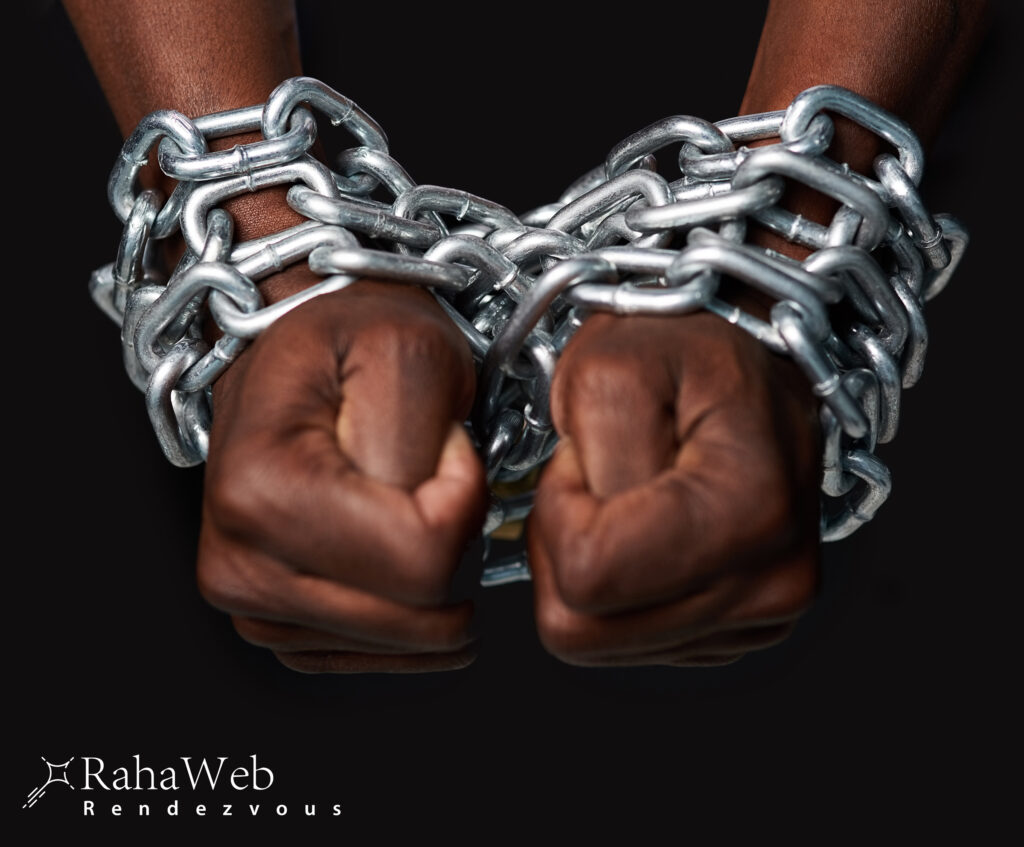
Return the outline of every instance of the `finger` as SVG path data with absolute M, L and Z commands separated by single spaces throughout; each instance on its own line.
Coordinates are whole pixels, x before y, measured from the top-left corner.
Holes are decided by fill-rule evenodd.
M 401 286 L 383 286 L 365 281 L 305 304 L 268 328 L 242 359 L 248 377 L 241 390 L 227 393 L 231 438 L 287 438 L 297 432 L 316 429 L 330 434 L 360 472 L 385 483 L 411 489 L 432 473 L 452 420 L 464 420 L 472 401 L 475 377 L 469 349 L 454 326 L 429 297 Z
M 374 479 L 409 490 L 431 477 L 452 421 L 463 420 L 468 413 L 473 393 L 474 375 L 470 351 L 446 317 L 429 313 L 394 314 L 392 309 L 382 318 L 364 325 L 345 350 L 342 368 L 342 403 L 335 427 L 341 449 L 362 473 Z
M 418 458 L 413 461 L 390 442 L 399 464 L 411 461 L 407 475 L 400 480 L 371 456 L 363 459 L 369 471 L 402 483 L 439 472 L 441 481 L 412 498 L 407 491 L 363 474 L 339 448 L 338 411 L 343 405 L 339 363 L 347 363 L 359 390 L 346 383 L 345 409 L 370 408 L 376 402 L 366 375 L 374 363 L 365 350 L 380 352 L 396 342 L 394 329 L 366 331 L 383 314 L 458 358 L 457 348 L 444 335 L 455 330 L 399 298 L 385 304 L 361 287 L 349 300 L 326 295 L 321 305 L 274 324 L 246 355 L 241 376 L 220 397 L 207 469 L 206 515 L 219 529 L 297 568 L 420 606 L 442 602 L 464 546 L 480 526 L 486 506 L 483 469 L 464 436 L 453 432 L 453 416 L 468 409 L 472 380 L 461 382 L 467 397 L 456 397 L 457 366 L 436 356 L 431 363 L 412 355 L 409 368 L 431 367 L 443 375 L 414 372 L 404 381 L 421 385 L 438 383 L 437 401 L 406 436 Z M 366 442 L 369 414 L 352 422 L 340 421 L 357 453 Z M 372 338 L 350 360 L 343 340 L 357 334 Z M 380 383 L 399 377 L 395 354 L 387 357 Z M 394 424 L 398 413 L 386 405 L 382 417 Z M 437 408 L 442 399 L 449 406 L 442 417 Z M 430 471 L 421 469 L 429 457 Z
M 474 661 L 476 655 L 469 651 L 459 651 L 451 653 L 437 653 L 421 655 L 393 655 L 387 656 L 325 651 L 275 652 L 277 659 L 288 668 L 303 673 L 333 673 L 337 674 L 360 673 L 423 673 L 456 670 L 466 667 Z
M 790 625 L 808 608 L 816 593 L 818 584 L 817 560 L 813 554 L 799 554 L 753 577 L 743 573 L 726 574 L 702 588 L 663 604 L 609 614 L 590 614 L 571 607 L 561 596 L 550 557 L 542 545 L 532 542 L 529 559 L 534 582 L 536 624 L 542 643 L 553 655 L 572 663 L 608 663 L 613 659 L 625 664 L 644 663 L 653 655 L 665 660 L 675 658 L 685 646 L 722 633 L 765 630 Z
M 674 409 L 676 391 L 675 380 L 666 363 L 665 351 L 652 349 L 652 339 L 665 332 L 665 320 L 653 318 L 599 318 L 592 319 L 579 331 L 560 361 L 552 391 L 554 420 L 560 434 L 574 438 L 587 488 L 598 498 L 606 497 L 648 480 L 670 465 L 676 452 Z
M 434 608 L 417 608 L 316 576 L 296 573 L 292 568 L 259 550 L 247 549 L 236 543 L 221 539 L 205 526 L 200 538 L 197 575 L 200 592 L 209 603 L 233 616 L 257 619 L 323 631 L 346 640 L 412 653 L 426 651 L 452 652 L 463 648 L 474 640 L 471 629 L 473 609 L 469 602 Z
M 598 498 L 588 488 L 575 439 L 563 439 L 540 479 L 530 523 L 531 561 L 536 547 L 550 564 L 557 591 L 567 604 L 582 613 L 606 614 L 644 608 L 700 592 L 745 561 L 739 559 L 744 533 L 748 533 L 752 517 L 742 513 L 748 504 L 742 492 L 731 498 L 731 482 L 725 491 L 716 490 L 716 470 L 692 475 L 666 470 L 643 485 L 635 486 L 607 499 Z M 749 544 L 750 552 L 758 550 L 760 544 Z
M 721 617 L 734 600 L 735 588 L 722 582 L 693 592 L 668 604 L 606 615 L 592 614 L 578 610 L 564 600 L 557 582 L 553 562 L 546 548 L 537 541 L 537 533 L 528 534 L 530 568 L 534 586 L 534 610 L 536 627 L 543 646 L 556 657 L 571 663 L 618 653 L 626 656 L 651 652 L 660 648 L 670 650 L 685 640 L 696 638 L 713 631 Z
M 243 441 L 234 441 L 207 470 L 206 519 L 222 534 L 251 549 L 257 549 L 301 572 L 327 578 L 407 604 L 430 607 L 444 602 L 453 575 L 469 538 L 480 528 L 486 503 L 483 471 L 460 425 L 452 425 L 434 477 L 412 494 L 361 475 L 338 452 L 332 436 L 319 429 L 299 432 L 283 443 L 275 439 L 265 446 L 248 448 Z
M 729 663 L 750 652 L 777 646 L 789 636 L 795 627 L 795 622 L 764 627 L 760 626 L 723 632 L 697 638 L 671 648 L 625 653 L 619 651 L 605 652 L 580 652 L 571 656 L 570 663 L 581 666 L 602 667 L 627 667 L 665 665 L 675 666 L 717 664 Z
M 419 516 L 429 531 L 436 534 L 447 533 L 457 539 L 467 539 L 479 532 L 487 508 L 487 487 L 485 474 L 479 455 L 462 424 L 453 422 L 450 426 L 433 474 L 415 489 L 413 497 Z
M 725 572 L 747 570 L 779 557 L 817 530 L 817 499 L 805 493 L 817 491 L 816 464 L 803 440 L 804 428 L 790 417 L 790 404 L 774 404 L 776 378 L 764 350 L 712 316 L 698 316 L 679 321 L 624 322 L 585 336 L 586 323 L 567 351 L 568 362 L 554 407 L 567 436 L 542 477 L 531 526 L 550 553 L 563 598 L 574 608 L 595 613 L 623 610 L 667 601 L 695 590 Z M 627 397 L 641 398 L 625 405 L 665 408 L 667 397 L 672 396 L 676 451 L 673 461 L 646 481 L 607 493 L 630 472 L 616 469 L 619 463 L 644 462 L 626 446 L 635 439 L 624 416 L 608 414 L 598 391 L 586 387 L 611 382 Z M 659 387 L 650 396 L 628 386 L 639 379 Z M 598 363 L 590 377 L 588 361 Z M 595 491 L 595 479 L 607 488 Z M 637 476 L 649 473 L 649 463 Z
M 540 480 L 530 527 L 550 556 L 560 593 L 567 603 L 582 612 L 607 613 L 662 603 L 699 590 L 728 573 L 748 572 L 785 554 L 808 532 L 814 532 L 810 514 L 794 515 L 793 490 L 769 445 L 739 445 L 718 433 L 705 437 L 702 428 L 715 429 L 715 412 L 696 425 L 674 466 L 648 481 L 607 498 L 597 498 L 588 487 L 575 439 L 563 440 Z M 752 453 L 763 446 L 760 456 Z
M 386 645 L 349 637 L 343 637 L 331 632 L 293 624 L 289 624 L 258 618 L 235 615 L 231 618 L 234 628 L 241 638 L 251 644 L 278 652 L 317 651 L 337 651 L 382 654 L 407 654 L 411 652 L 407 646 Z

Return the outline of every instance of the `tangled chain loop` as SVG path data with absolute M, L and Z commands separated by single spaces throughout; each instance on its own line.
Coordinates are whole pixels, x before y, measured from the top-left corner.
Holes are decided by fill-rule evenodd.
M 491 483 L 520 480 L 549 458 L 557 441 L 548 406 L 556 359 L 588 312 L 679 316 L 702 308 L 719 315 L 800 364 L 820 399 L 824 438 L 822 539 L 840 540 L 871 518 L 890 492 L 890 472 L 873 451 L 896 434 L 902 391 L 920 378 L 928 339 L 921 305 L 944 288 L 967 244 L 967 232 L 953 216 L 928 214 L 917 188 L 924 167 L 920 143 L 907 126 L 888 112 L 844 88 L 818 85 L 799 94 L 786 110 L 711 122 L 690 116 L 667 117 L 628 137 L 612 149 L 604 162 L 572 183 L 557 201 L 518 216 L 499 204 L 456 189 L 416 184 L 389 152 L 385 133 L 358 105 L 317 80 L 301 76 L 279 84 L 265 104 L 191 119 L 172 111 L 151 112 L 128 138 L 109 178 L 108 199 L 125 226 L 115 262 L 94 272 L 89 288 L 97 304 L 121 326 L 125 368 L 142 391 L 161 448 L 172 463 L 189 467 L 206 459 L 211 413 L 211 385 L 260 331 L 298 304 L 366 277 L 427 286 L 464 335 L 478 364 L 479 388 L 471 426 Z M 243 243 L 232 242 L 232 219 L 218 204 L 238 194 L 289 183 L 288 204 L 309 220 L 282 233 Z M 868 177 L 826 157 L 834 129 L 826 110 L 848 117 L 882 137 L 899 155 L 879 154 Z M 834 197 L 842 205 L 826 227 L 779 207 L 785 177 Z M 324 280 L 281 302 L 265 307 L 255 282 L 302 259 Z M 356 138 L 331 170 L 308 154 L 318 131 L 309 106 Z M 768 294 L 775 302 L 767 321 L 716 296 L 723 273 Z M 744 241 L 750 220 L 813 252 L 802 263 Z M 152 256 L 151 243 L 181 229 L 188 251 L 168 279 Z M 502 500 L 493 496 L 484 536 L 529 512 L 532 493 Z M 138 188 L 135 178 L 155 147 L 162 172 L 180 181 L 170 196 Z M 484 570 L 485 585 L 528 577 L 522 555 Z M 208 140 L 260 129 L 264 140 L 211 153 Z M 670 182 L 659 173 L 658 151 L 679 144 L 678 178 Z M 212 347 L 204 342 L 200 323 L 207 312 L 224 333 Z M 749 150 L 744 143 L 767 139 L 778 142 Z

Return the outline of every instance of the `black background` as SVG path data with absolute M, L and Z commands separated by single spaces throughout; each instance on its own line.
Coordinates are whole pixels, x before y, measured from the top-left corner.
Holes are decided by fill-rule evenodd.
M 783 833 L 923 832 L 993 826 L 1013 802 L 993 770 L 999 762 L 1015 768 L 1008 697 L 1019 668 L 1011 577 L 1020 566 L 1016 478 L 1019 292 L 1019 218 L 1002 202 L 1019 133 L 1019 76 L 1010 61 L 1020 41 L 1010 2 L 1002 6 L 953 113 L 928 158 L 923 188 L 931 209 L 956 213 L 969 227 L 973 241 L 952 284 L 928 309 L 932 339 L 925 379 L 906 396 L 898 440 L 880 451 L 894 473 L 894 494 L 872 524 L 826 551 L 823 594 L 788 643 L 720 670 L 597 670 L 566 667 L 544 654 L 534 633 L 528 584 L 488 591 L 479 599 L 483 651 L 474 665 L 460 673 L 407 677 L 313 677 L 294 674 L 236 636 L 227 618 L 202 602 L 192 576 L 203 471 L 173 469 L 160 455 L 139 395 L 122 372 L 117 329 L 89 302 L 86 286 L 90 270 L 114 258 L 120 227 L 105 201 L 105 179 L 120 146 L 119 134 L 59 4 L 39 3 L 27 27 L 31 74 L 14 77 L 4 176 L 14 237 L 7 242 L 6 401 L 8 614 L 11 621 L 5 690 L 12 738 L 4 803 L 26 833 L 69 825 L 129 844 L 129 835 L 242 833 L 251 821 L 198 819 L 185 808 L 178 819 L 81 818 L 81 795 L 56 786 L 30 811 L 19 806 L 44 776 L 39 757 L 102 756 L 111 768 L 137 753 L 158 767 L 182 756 L 258 756 L 277 776 L 263 803 L 290 803 L 283 823 L 264 808 L 257 820 L 265 837 L 300 836 L 314 824 L 344 838 L 369 825 L 385 843 L 399 829 L 491 839 L 491 834 L 548 820 L 544 833 L 573 837 L 623 821 L 639 833 L 666 815 L 677 838 L 708 822 L 724 833 L 740 823 Z M 417 181 L 463 187 L 521 211 L 550 200 L 625 135 L 664 115 L 683 113 L 716 119 L 736 113 L 757 42 L 765 5 L 717 3 L 655 17 L 636 8 L 619 20 L 596 17 L 574 34 L 540 13 L 498 7 L 473 20 L 480 39 L 465 40 L 444 24 L 446 13 L 301 6 L 306 70 L 357 100 L 388 131 L 393 152 Z M 301 818 L 301 802 L 318 802 L 317 819 Z

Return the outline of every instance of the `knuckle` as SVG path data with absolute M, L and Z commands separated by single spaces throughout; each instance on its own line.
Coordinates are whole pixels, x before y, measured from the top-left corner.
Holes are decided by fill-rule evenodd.
M 379 379 L 396 381 L 400 384 L 410 379 L 429 378 L 437 388 L 453 395 L 458 406 L 467 410 L 472 401 L 475 379 L 473 361 L 467 345 L 441 320 L 430 314 L 404 314 L 375 320 L 362 327 L 349 352 L 358 360 L 370 364 L 373 372 Z
M 400 366 L 422 369 L 427 362 L 433 367 L 439 364 L 456 366 L 462 358 L 460 348 L 455 344 L 451 333 L 446 326 L 431 315 L 414 314 L 373 321 L 362 329 L 359 340 L 369 353 L 380 361 Z
M 766 407 L 770 403 L 767 381 L 770 358 L 765 349 L 748 335 L 720 322 L 716 323 L 713 316 L 697 316 L 690 320 L 691 331 L 685 357 L 687 364 L 687 380 L 696 393 L 715 398 L 722 403 L 733 401 L 749 406 L 753 400 Z M 703 322 L 696 317 L 705 317 Z
M 563 404 L 580 405 L 590 408 L 622 408 L 644 399 L 648 393 L 648 383 L 638 362 L 627 355 L 617 352 L 595 349 L 574 356 L 569 362 L 569 366 L 556 375 L 556 383 Z

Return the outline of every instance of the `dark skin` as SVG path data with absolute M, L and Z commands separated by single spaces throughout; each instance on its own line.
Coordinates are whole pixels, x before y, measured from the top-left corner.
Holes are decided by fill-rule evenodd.
M 462 427 L 475 391 L 472 359 L 462 337 L 427 293 L 404 286 L 365 281 L 298 307 L 261 335 L 216 385 L 197 575 L 204 598 L 230 614 L 242 638 L 270 649 L 291 669 L 317 672 L 428 671 L 460 668 L 472 660 L 471 603 L 450 601 L 451 581 L 466 543 L 479 531 L 487 503 L 483 469 Z M 720 665 L 783 640 L 815 597 L 819 572 L 818 509 L 819 457 L 817 403 L 792 363 L 712 314 L 676 318 L 593 316 L 575 336 L 558 364 L 551 403 L 561 444 L 542 475 L 527 533 L 538 631 L 545 648 L 565 661 L 583 665 Z M 983 4 L 976 2 L 847 3 L 783 0 L 771 4 L 741 113 L 784 108 L 797 92 L 816 83 L 836 83 L 860 92 L 906 118 L 926 141 L 935 132 L 982 32 Z M 248 3 L 246 16 L 231 14 L 237 0 L 149 4 L 65 2 L 123 132 L 156 107 L 195 115 L 262 102 L 279 81 L 301 73 L 293 13 L 288 3 Z M 238 240 L 258 237 L 298 222 L 278 189 L 229 201 Z M 879 148 L 871 135 L 840 119 L 833 154 L 866 171 Z M 259 286 L 270 303 L 317 281 L 303 264 L 276 275 Z M 832 202 L 797 188 L 785 204 L 811 218 L 827 221 Z M 760 232 L 759 242 L 799 257 L 794 247 Z M 740 293 L 744 306 L 763 313 L 765 302 Z M 171 187 L 152 170 L 142 181 Z M 120 71 L 126 62 L 145 70 L 131 76 Z M 252 139 L 240 137 L 213 143 L 220 148 Z M 236 20 L 229 35 L 216 21 Z
M 801 374 L 749 337 L 707 314 L 674 319 L 599 316 L 589 319 L 565 351 L 556 373 L 552 401 L 561 444 L 541 479 L 528 536 L 538 630 L 546 649 L 567 662 L 583 665 L 710 665 L 727 663 L 783 640 L 814 599 L 818 583 L 817 486 L 820 478 L 817 407 Z M 838 84 L 864 95 L 906 119 L 926 144 L 937 129 L 984 29 L 984 3 L 857 3 L 785 0 L 771 4 L 740 114 L 784 109 L 797 93 L 815 84 Z M 830 155 L 866 174 L 881 148 L 874 135 L 839 116 Z M 802 186 L 789 186 L 783 205 L 824 224 L 837 208 L 833 200 Z M 801 259 L 808 252 L 768 232 L 754 232 L 755 242 Z M 765 316 L 769 303 L 745 292 L 744 306 Z

